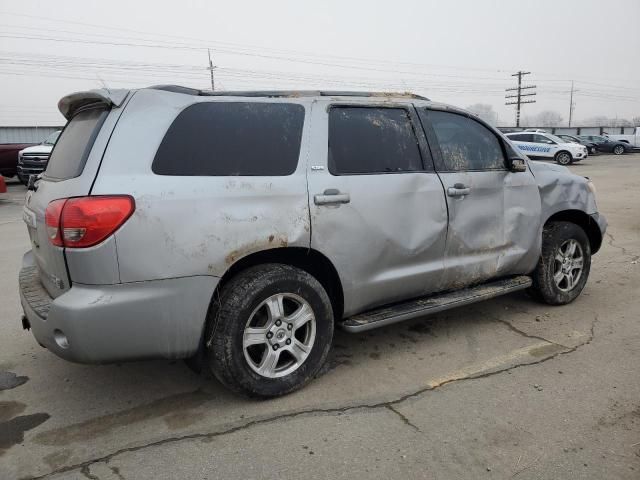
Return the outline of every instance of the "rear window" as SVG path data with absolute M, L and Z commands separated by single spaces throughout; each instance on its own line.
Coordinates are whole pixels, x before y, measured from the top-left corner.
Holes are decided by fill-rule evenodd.
M 83 171 L 87 158 L 104 120 L 108 114 L 108 110 L 94 108 L 79 112 L 69 121 L 58 139 L 52 152 L 45 171 L 46 177 L 62 180 L 78 177 Z
M 297 167 L 305 113 L 303 106 L 295 104 L 244 102 L 205 102 L 189 106 L 178 115 L 168 130 L 156 154 L 152 167 L 153 172 L 160 175 L 189 176 L 283 176 L 292 174 Z

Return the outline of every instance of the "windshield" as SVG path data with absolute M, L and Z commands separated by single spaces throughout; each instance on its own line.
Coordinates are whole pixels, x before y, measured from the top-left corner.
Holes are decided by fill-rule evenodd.
M 58 138 L 61 132 L 62 131 L 56 131 L 50 135 L 44 140 L 43 144 L 48 145 L 54 145 Z

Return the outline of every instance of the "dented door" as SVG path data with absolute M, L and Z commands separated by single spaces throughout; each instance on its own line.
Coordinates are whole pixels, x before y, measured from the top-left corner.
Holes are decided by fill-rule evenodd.
M 338 105 L 320 102 L 314 108 L 314 137 L 308 172 L 309 198 L 312 229 L 311 246 L 329 258 L 338 271 L 344 291 L 346 316 L 374 306 L 418 296 L 439 289 L 444 265 L 443 261 L 447 221 L 446 205 L 441 183 L 433 169 L 430 156 L 425 157 L 423 134 L 411 106 L 386 104 L 384 112 L 377 106 Z M 333 119 L 329 128 L 331 114 Z
M 540 241 L 539 230 L 541 205 L 538 187 L 531 172 L 512 172 L 507 169 L 506 147 L 494 131 L 471 117 L 458 112 L 421 109 L 420 113 L 434 154 L 436 167 L 444 185 L 449 213 L 449 226 L 447 235 L 443 284 L 446 289 L 454 289 L 504 276 L 528 273 L 534 268 L 538 258 Z

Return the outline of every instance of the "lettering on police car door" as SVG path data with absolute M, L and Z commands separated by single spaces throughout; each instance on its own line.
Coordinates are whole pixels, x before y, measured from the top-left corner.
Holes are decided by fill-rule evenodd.
M 549 152 L 551 149 L 551 147 L 538 146 L 528 145 L 518 145 L 518 147 L 522 150 L 533 152 Z

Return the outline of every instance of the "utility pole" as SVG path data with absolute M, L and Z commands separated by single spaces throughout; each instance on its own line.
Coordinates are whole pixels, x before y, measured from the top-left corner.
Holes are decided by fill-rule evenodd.
M 215 67 L 214 67 L 212 62 L 210 49 L 208 49 L 208 57 L 210 74 L 211 82 L 211 87 L 212 91 L 215 91 L 214 75 L 213 71 Z
M 523 97 L 535 96 L 537 92 L 527 93 L 521 93 L 524 90 L 536 88 L 536 85 L 522 86 L 522 77 L 531 73 L 529 72 L 520 71 L 510 76 L 518 76 L 518 83 L 517 87 L 506 89 L 506 92 L 517 91 L 516 95 L 506 95 L 505 99 L 517 99 L 512 101 L 507 101 L 504 105 L 516 105 L 516 126 L 519 127 L 520 123 L 521 105 L 527 103 L 535 103 L 536 101 L 532 99 L 530 100 L 523 100 Z
M 571 127 L 572 118 L 573 110 L 575 106 L 574 101 L 573 103 L 574 85 L 574 81 L 572 80 L 571 84 L 570 101 L 569 118 L 568 122 L 568 126 Z

